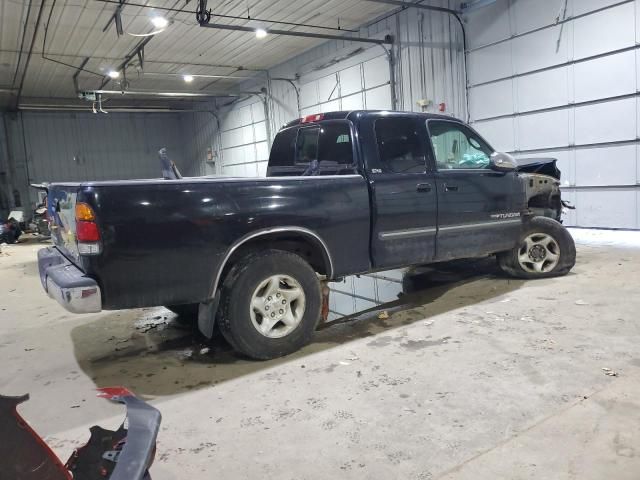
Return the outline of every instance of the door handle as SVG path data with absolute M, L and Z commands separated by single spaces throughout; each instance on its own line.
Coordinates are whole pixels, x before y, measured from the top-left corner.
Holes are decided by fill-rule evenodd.
M 457 185 L 449 185 L 445 184 L 444 187 L 445 192 L 457 192 L 459 188 L 458 187 Z
M 430 192 L 431 190 L 431 185 L 428 183 L 421 183 L 417 184 L 417 191 L 420 192 Z

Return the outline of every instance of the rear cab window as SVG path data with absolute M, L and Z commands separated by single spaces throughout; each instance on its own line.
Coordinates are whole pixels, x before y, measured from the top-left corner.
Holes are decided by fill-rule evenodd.
M 300 175 L 304 176 L 357 174 L 358 170 L 354 154 L 350 122 L 337 120 L 291 127 L 278 133 L 271 150 L 267 176 L 283 176 Z
M 378 168 L 372 168 L 372 173 L 394 173 L 399 174 L 422 173 L 426 172 L 427 166 L 424 147 L 416 120 L 410 117 L 389 117 L 376 119 L 374 127 L 378 153 Z

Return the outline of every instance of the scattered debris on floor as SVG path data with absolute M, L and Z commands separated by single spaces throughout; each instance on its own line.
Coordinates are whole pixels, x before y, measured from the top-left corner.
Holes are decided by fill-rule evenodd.
M 605 375 L 610 376 L 617 377 L 618 375 L 618 373 L 609 368 L 606 367 L 602 367 L 602 369 Z
M 378 319 L 380 319 L 384 320 L 389 318 L 389 314 L 386 310 L 381 312 L 378 315 Z
M 577 300 L 575 302 L 576 305 L 585 306 L 589 305 L 589 303 L 581 299 Z

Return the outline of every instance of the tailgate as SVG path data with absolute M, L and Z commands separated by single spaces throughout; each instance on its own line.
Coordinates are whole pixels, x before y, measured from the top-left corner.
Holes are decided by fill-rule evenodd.
M 80 265 L 80 259 L 76 239 L 75 207 L 78 193 L 80 189 L 80 183 L 76 184 L 53 184 L 49 186 L 48 197 L 48 212 L 51 224 L 51 231 L 53 242 L 67 258 L 77 265 Z

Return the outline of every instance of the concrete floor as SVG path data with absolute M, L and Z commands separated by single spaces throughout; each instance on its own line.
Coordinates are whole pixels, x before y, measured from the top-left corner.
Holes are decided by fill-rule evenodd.
M 93 396 L 95 386 L 125 385 L 152 402 L 164 414 L 156 461 L 152 469 L 154 480 L 191 478 L 262 479 L 523 479 L 637 479 L 640 471 L 640 235 L 633 233 L 574 231 L 578 244 L 578 262 L 572 274 L 563 278 L 525 282 L 499 276 L 491 262 L 472 262 L 425 273 L 412 283 L 417 292 L 403 295 L 398 302 L 385 306 L 389 319 L 374 311 L 321 328 L 313 344 L 288 358 L 259 363 L 237 358 L 220 340 L 207 352 L 188 329 L 181 329 L 167 310 L 160 308 L 79 316 L 68 314 L 41 291 L 34 254 L 41 245 L 32 242 L 1 248 L 0 261 L 0 392 L 11 395 L 32 394 L 20 411 L 63 459 L 87 437 L 90 424 L 117 427 L 123 409 Z M 606 376 L 603 368 L 610 368 L 618 376 Z

